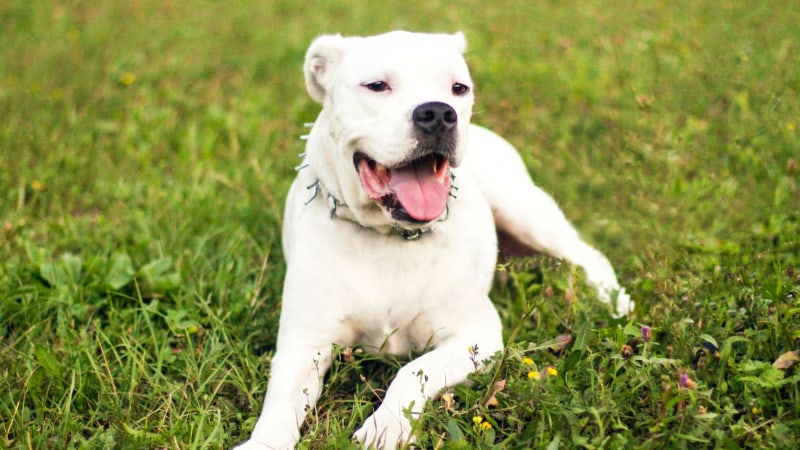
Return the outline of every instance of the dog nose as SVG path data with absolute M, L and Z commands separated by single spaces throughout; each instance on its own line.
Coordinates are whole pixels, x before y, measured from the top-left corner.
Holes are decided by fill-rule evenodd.
M 425 131 L 432 134 L 448 131 L 455 127 L 457 123 L 457 112 L 449 105 L 442 102 L 429 102 L 420 105 L 415 108 L 412 114 L 412 119 L 415 125 Z

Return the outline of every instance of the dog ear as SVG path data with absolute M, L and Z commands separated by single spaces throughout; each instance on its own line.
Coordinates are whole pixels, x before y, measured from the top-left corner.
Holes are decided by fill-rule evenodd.
M 304 66 L 304 70 L 306 86 L 309 94 L 313 99 L 321 103 L 325 96 L 326 92 L 331 85 L 334 73 L 334 68 L 338 61 L 343 50 L 345 38 L 338 34 L 336 35 L 324 35 L 319 37 L 314 40 L 307 51 Z
M 466 52 L 467 46 L 467 41 L 465 36 L 462 31 L 458 31 L 450 36 L 453 41 L 454 45 L 459 52 L 463 54 Z

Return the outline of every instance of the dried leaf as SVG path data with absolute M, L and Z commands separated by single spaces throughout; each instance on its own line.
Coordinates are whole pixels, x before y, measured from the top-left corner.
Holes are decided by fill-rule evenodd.
M 558 335 L 555 339 L 555 340 L 557 344 L 556 350 L 559 352 L 563 352 L 566 348 L 571 342 L 572 340 L 572 336 L 567 334 L 562 334 L 564 335 Z
M 787 370 L 794 366 L 798 362 L 800 362 L 800 350 L 796 351 L 792 351 L 786 352 L 778 357 L 773 363 L 773 366 L 778 369 Z
M 506 379 L 495 382 L 495 383 L 489 396 L 483 405 L 486 407 L 494 406 L 498 406 L 499 403 L 496 397 L 496 394 L 504 390 L 506 383 Z
M 450 392 L 445 392 L 447 393 L 442 394 L 442 400 L 444 404 L 444 409 L 451 412 L 455 411 L 455 400 L 454 393 Z

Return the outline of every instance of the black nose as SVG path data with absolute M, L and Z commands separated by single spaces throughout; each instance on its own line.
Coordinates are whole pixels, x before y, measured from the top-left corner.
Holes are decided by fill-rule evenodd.
M 412 120 L 417 127 L 431 134 L 437 134 L 453 129 L 457 123 L 457 112 L 449 105 L 442 102 L 430 102 L 419 105 L 415 108 L 412 114 Z

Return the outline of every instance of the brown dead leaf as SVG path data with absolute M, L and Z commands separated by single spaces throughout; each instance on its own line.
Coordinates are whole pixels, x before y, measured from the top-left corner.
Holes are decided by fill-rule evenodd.
M 447 393 L 442 394 L 442 400 L 444 404 L 444 409 L 451 412 L 455 411 L 455 400 L 454 393 L 450 392 L 445 392 Z
M 565 334 L 563 335 L 558 335 L 555 339 L 557 346 L 556 350 L 559 352 L 563 352 L 570 343 L 572 339 L 571 335 Z
M 489 396 L 484 404 L 485 407 L 496 406 L 500 405 L 496 397 L 496 394 L 504 390 L 506 383 L 506 379 L 496 381 Z
M 794 366 L 798 362 L 800 362 L 800 350 L 796 351 L 792 351 L 786 352 L 778 357 L 773 363 L 773 367 L 783 370 L 787 370 Z

